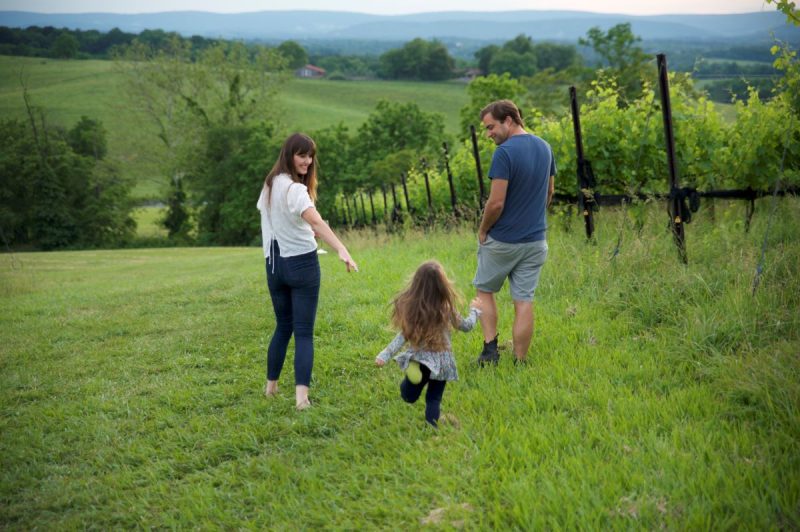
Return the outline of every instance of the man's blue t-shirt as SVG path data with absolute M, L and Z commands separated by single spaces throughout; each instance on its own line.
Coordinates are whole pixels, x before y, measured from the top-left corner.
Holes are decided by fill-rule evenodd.
M 489 174 L 490 179 L 508 179 L 508 185 L 504 208 L 498 220 L 488 233 L 494 240 L 509 243 L 534 242 L 546 239 L 546 219 L 545 215 L 549 180 L 556 172 L 555 161 L 549 144 L 531 133 L 511 136 L 497 148 L 493 156 Z

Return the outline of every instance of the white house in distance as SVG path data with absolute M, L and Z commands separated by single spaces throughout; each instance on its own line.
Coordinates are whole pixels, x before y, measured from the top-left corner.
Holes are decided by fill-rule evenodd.
M 326 73 L 325 69 L 309 64 L 296 70 L 295 73 L 297 77 L 304 78 L 318 79 L 324 77 Z

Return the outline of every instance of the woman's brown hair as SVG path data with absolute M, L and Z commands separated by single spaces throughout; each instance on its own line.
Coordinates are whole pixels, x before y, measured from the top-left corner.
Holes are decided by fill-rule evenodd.
M 287 174 L 295 182 L 302 183 L 307 187 L 309 195 L 313 201 L 316 201 L 317 185 L 317 172 L 318 164 L 316 156 L 316 144 L 310 137 L 301 133 L 294 133 L 287 138 L 282 147 L 278 158 L 274 165 L 266 177 L 264 184 L 265 187 L 271 187 L 274 177 L 280 174 Z M 293 157 L 298 154 L 312 156 L 312 162 L 305 175 L 299 175 L 294 166 Z
M 443 268 L 438 262 L 432 260 L 424 263 L 417 269 L 407 288 L 397 295 L 393 301 L 392 324 L 399 329 L 412 347 L 432 351 L 440 351 L 446 349 L 445 331 L 458 323 L 457 307 L 459 298 L 452 285 L 445 275 Z

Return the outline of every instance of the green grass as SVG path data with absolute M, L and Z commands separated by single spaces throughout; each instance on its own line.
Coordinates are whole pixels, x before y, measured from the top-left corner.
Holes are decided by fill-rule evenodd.
M 161 225 L 161 221 L 164 217 L 166 212 L 166 207 L 147 206 L 135 208 L 132 214 L 137 226 L 137 236 L 147 238 L 167 237 L 167 230 Z
M 281 95 L 281 100 L 287 111 L 286 121 L 302 129 L 317 129 L 321 125 L 330 125 L 342 122 L 349 127 L 351 132 L 355 132 L 373 110 L 380 99 L 387 99 L 394 102 L 416 102 L 423 111 L 440 113 L 444 116 L 445 130 L 454 135 L 460 130 L 459 111 L 467 102 L 466 84 L 455 82 L 441 83 L 406 82 L 398 81 L 346 81 L 306 80 L 294 79 Z
M 117 164 L 123 176 L 134 179 L 136 186 L 132 195 L 138 198 L 162 198 L 165 194 L 165 181 L 154 153 L 158 142 L 156 129 L 129 99 L 123 87 L 124 77 L 114 70 L 114 62 L 97 60 L 75 61 L 20 57 L 0 56 L 0 118 L 15 118 L 26 119 L 21 80 L 25 82 L 33 104 L 46 110 L 49 122 L 69 129 L 84 115 L 101 120 L 108 133 L 109 159 Z M 467 102 L 466 85 L 457 83 L 443 83 L 364 81 L 355 82 L 293 79 L 284 87 L 279 97 L 282 123 L 290 130 L 311 131 L 344 122 L 354 134 L 381 98 L 402 102 L 415 102 L 425 111 L 443 113 L 447 132 L 456 133 L 459 127 L 458 111 Z
M 643 232 L 637 235 L 611 208 L 597 213 L 597 243 L 585 244 L 579 219 L 552 219 L 549 259 L 537 291 L 537 327 L 528 367 L 515 367 L 509 357 L 510 306 L 507 289 L 499 295 L 501 360 L 497 368 L 480 370 L 473 363 L 480 347 L 480 333 L 453 333 L 461 380 L 447 386 L 442 407 L 448 420 L 437 433 L 425 425 L 422 404 L 407 405 L 398 398 L 398 367 L 375 368 L 373 358 L 394 335 L 387 325 L 388 301 L 423 259 L 437 257 L 468 299 L 477 246 L 472 231 L 343 234 L 362 272 L 347 275 L 333 254 L 322 255 L 323 285 L 317 323 L 312 409 L 295 412 L 290 354 L 276 400 L 263 398 L 265 351 L 273 324 L 259 248 L 169 249 L 3 254 L 0 268 L 0 529 L 222 528 L 227 529 L 417 529 L 427 522 L 435 529 L 793 529 L 800 526 L 800 237 L 800 203 L 783 199 L 767 241 L 766 268 L 755 298 L 750 289 L 765 232 L 770 200 L 759 200 L 751 234 L 743 233 L 744 203 L 717 203 L 715 223 L 705 207 L 687 229 L 689 266 L 679 264 L 661 206 L 652 209 Z M 621 255 L 608 260 L 622 226 Z

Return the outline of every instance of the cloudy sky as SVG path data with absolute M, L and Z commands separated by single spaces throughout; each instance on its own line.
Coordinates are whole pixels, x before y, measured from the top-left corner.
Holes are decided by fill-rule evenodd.
M 529 9 L 534 10 L 571 10 L 640 15 L 667 14 L 697 14 L 738 13 L 776 10 L 772 5 L 765 5 L 764 0 L 603 0 L 505 0 L 498 2 L 487 0 L 294 0 L 287 1 L 264 0 L 0 0 L 0 10 L 13 10 L 52 13 L 108 12 L 119 13 L 135 13 L 192 10 L 222 13 L 232 13 L 271 10 L 316 10 L 349 11 L 378 14 L 401 14 L 438 11 L 501 11 Z

